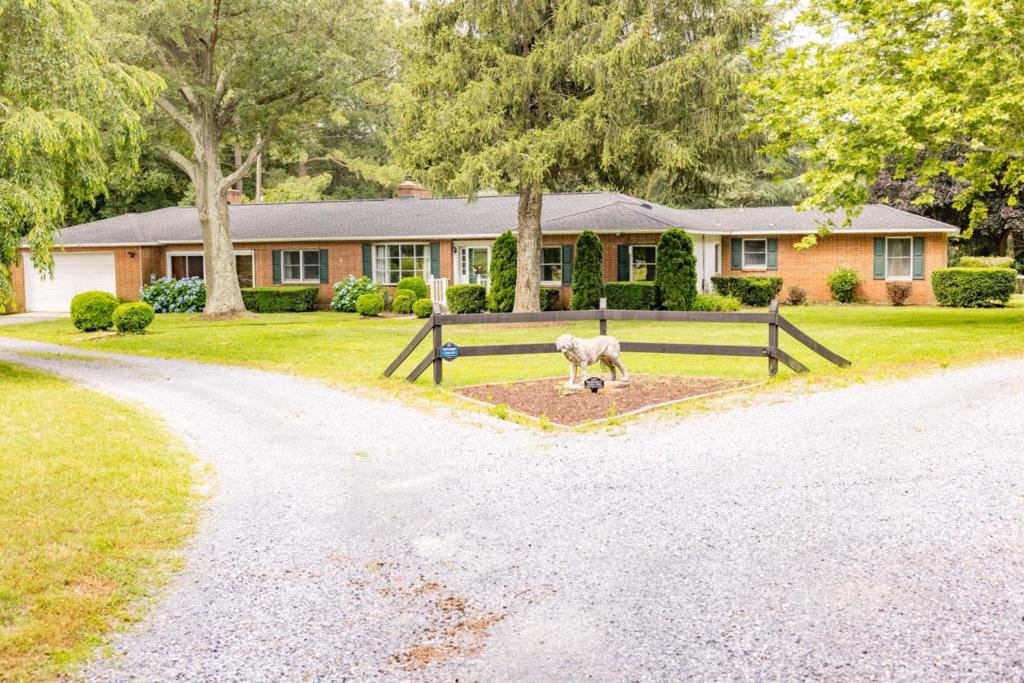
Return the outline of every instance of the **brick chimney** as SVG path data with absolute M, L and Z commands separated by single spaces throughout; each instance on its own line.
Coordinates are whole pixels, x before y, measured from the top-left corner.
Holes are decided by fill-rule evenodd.
M 236 205 L 242 203 L 242 191 L 236 188 L 229 188 L 226 192 L 226 198 L 229 205 Z
M 398 198 L 413 198 L 418 199 L 427 198 L 431 198 L 432 194 L 430 190 L 422 185 L 413 181 L 411 177 L 407 176 L 405 180 L 396 188 L 395 196 Z

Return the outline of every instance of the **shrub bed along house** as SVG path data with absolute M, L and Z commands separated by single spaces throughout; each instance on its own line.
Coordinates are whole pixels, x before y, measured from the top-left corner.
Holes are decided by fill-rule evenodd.
M 644 281 L 640 282 L 611 282 L 605 284 L 605 295 L 609 309 L 637 310 L 654 310 L 656 306 L 656 287 L 654 281 Z
M 721 295 L 735 297 L 745 306 L 763 307 L 768 306 L 773 298 L 777 297 L 782 287 L 783 281 L 781 277 L 755 276 L 719 276 L 711 277 L 716 293 Z
M 560 297 L 560 290 L 556 288 L 540 288 L 540 305 L 541 311 L 549 311 L 560 310 L 561 306 Z
M 378 293 L 367 293 L 358 297 L 356 304 L 356 312 L 363 316 L 371 317 L 379 315 L 384 309 L 384 299 L 382 295 Z
M 428 296 L 428 289 L 425 280 L 421 277 L 413 276 L 401 279 L 397 284 L 396 291 L 408 290 L 412 292 L 414 296 L 414 300 L 420 298 L 424 298 Z
M 318 293 L 318 287 L 273 287 L 271 288 L 245 288 L 241 290 L 242 298 L 247 310 L 256 313 L 304 312 L 315 310 Z
M 942 305 L 955 307 L 974 308 L 997 306 L 1004 305 L 1013 294 L 1016 286 L 1016 271 L 1008 268 L 970 268 L 957 267 L 934 270 L 932 274 L 932 287 L 937 300 Z
M 356 301 L 361 295 L 369 293 L 382 294 L 382 287 L 368 277 L 351 275 L 347 278 L 334 285 L 334 295 L 330 304 L 331 309 L 340 312 L 356 312 Z
M 902 306 L 912 293 L 912 286 L 910 282 L 886 282 L 886 291 L 888 299 L 893 306 Z
M 860 277 L 857 271 L 847 266 L 840 266 L 828 275 L 827 282 L 830 289 L 835 300 L 841 303 L 853 303 L 855 299 L 855 291 L 860 282 Z
M 204 280 L 198 277 L 185 278 L 178 280 L 168 277 L 155 280 L 141 288 L 140 297 L 142 301 L 151 305 L 156 313 L 197 313 L 204 311 L 206 300 L 206 292 Z
M 694 311 L 711 312 L 732 312 L 739 311 L 741 307 L 740 300 L 732 296 L 728 296 L 717 294 L 698 294 L 695 297 L 690 309 Z
M 99 291 L 91 291 L 77 294 L 72 300 L 70 308 L 72 322 L 76 328 L 82 331 L 93 331 L 110 329 L 113 324 L 112 315 L 120 304 L 117 298 L 110 293 Z
M 461 284 L 448 286 L 446 297 L 448 309 L 453 314 L 479 313 L 484 311 L 487 303 L 486 290 L 483 285 L 471 284 Z
M 433 301 L 429 298 L 422 298 L 415 301 L 412 308 L 412 312 L 416 315 L 417 318 L 427 318 L 433 313 Z
M 113 325 L 119 334 L 144 334 L 147 327 L 153 322 L 155 315 L 153 308 L 145 302 L 130 302 L 117 306 L 112 315 Z
M 787 297 L 786 300 L 787 304 L 794 306 L 799 306 L 806 303 L 807 295 L 806 291 L 802 288 L 797 286 L 793 286 L 788 289 Z

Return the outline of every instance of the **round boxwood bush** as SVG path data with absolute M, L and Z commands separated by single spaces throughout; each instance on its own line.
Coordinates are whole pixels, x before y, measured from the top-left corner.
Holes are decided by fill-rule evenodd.
M 153 322 L 155 315 L 153 308 L 145 302 L 131 302 L 117 306 L 112 315 L 112 321 L 114 326 L 119 334 L 144 334 L 147 327 Z
M 517 237 L 510 231 L 505 231 L 497 238 L 492 248 L 492 255 L 490 273 L 490 290 L 487 295 L 488 308 L 493 312 L 509 312 L 513 309 L 515 293 L 517 272 Z
M 378 316 L 384 309 L 384 299 L 379 293 L 369 293 L 359 296 L 356 302 L 356 312 L 364 316 Z
M 396 300 L 398 297 L 405 296 L 409 298 L 413 301 L 415 301 L 426 296 L 415 291 L 411 289 L 397 288 L 395 295 Z
M 936 298 L 940 304 L 947 306 L 971 308 L 998 306 L 1004 305 L 1015 291 L 1017 273 L 1012 268 L 957 268 L 936 269 L 932 274 L 932 285 Z
M 486 304 L 486 290 L 482 285 L 468 284 L 461 284 L 448 287 L 446 297 L 449 311 L 454 314 L 460 314 L 479 313 L 484 311 Z
M 422 277 L 406 277 L 399 281 L 396 288 L 399 292 L 402 290 L 411 290 L 414 294 L 414 299 L 426 297 L 428 293 L 427 285 Z
M 409 292 L 409 290 L 400 290 L 400 292 L 392 302 L 392 310 L 394 313 L 405 314 L 411 313 L 415 299 Z
M 860 282 L 860 277 L 856 270 L 847 266 L 841 266 L 828 275 L 827 281 L 830 289 L 835 300 L 841 303 L 852 303 L 855 299 L 855 291 Z
M 705 312 L 734 312 L 741 310 L 741 304 L 740 300 L 732 296 L 728 296 L 717 294 L 696 294 L 691 305 L 691 310 Z
M 101 291 L 90 291 L 76 295 L 71 301 L 71 318 L 75 327 L 82 331 L 93 331 L 110 329 L 113 324 L 112 316 L 114 311 L 121 304 L 113 294 Z
M 431 299 L 427 298 L 421 298 L 414 302 L 412 310 L 417 318 L 427 318 L 433 313 L 433 303 Z
M 697 295 L 697 273 L 692 240 L 684 231 L 671 228 L 660 237 L 657 249 L 656 264 L 656 289 L 658 302 L 661 307 L 667 310 L 683 311 L 691 308 Z

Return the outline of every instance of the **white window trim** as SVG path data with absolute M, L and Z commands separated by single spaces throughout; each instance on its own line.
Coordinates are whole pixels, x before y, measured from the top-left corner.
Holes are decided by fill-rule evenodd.
M 377 277 L 378 273 L 377 258 L 377 247 L 382 246 L 425 246 L 424 254 L 426 263 L 423 279 L 428 283 L 433 279 L 431 272 L 431 263 L 430 242 L 379 242 L 371 244 L 372 278 L 373 282 L 386 286 L 396 286 L 399 281 L 391 282 L 380 282 Z M 457 263 L 452 269 L 458 269 Z
M 748 271 L 768 271 L 768 238 L 743 238 L 741 245 L 741 270 Z M 765 246 L 764 250 L 765 258 L 765 263 L 762 265 L 754 265 L 748 266 L 746 263 L 746 255 L 745 244 L 748 242 L 763 242 Z
M 306 263 L 302 254 L 306 252 L 317 252 L 317 257 L 318 270 L 320 266 L 319 259 L 319 255 L 320 249 L 283 249 L 281 252 L 281 260 L 280 264 L 281 272 L 281 284 L 321 284 L 319 269 L 318 272 L 318 277 L 314 279 L 307 279 L 305 276 L 305 267 Z M 300 252 L 300 271 L 303 277 L 299 279 L 285 279 L 285 254 L 289 252 Z
M 913 281 L 914 262 L 913 243 L 913 237 L 909 236 L 886 236 L 884 260 L 885 278 L 886 281 L 894 281 L 909 282 Z M 910 242 L 910 264 L 909 275 L 905 276 L 890 276 L 889 271 L 889 244 L 890 240 L 906 240 Z
M 633 272 L 634 262 L 633 251 L 634 247 L 649 248 L 655 248 L 655 265 L 656 267 L 657 251 L 657 244 L 644 244 L 638 243 L 638 244 L 629 244 L 629 282 L 637 281 L 633 279 Z
M 166 277 L 172 277 L 172 257 L 177 256 L 203 256 L 203 279 L 206 280 L 206 268 L 205 255 L 203 251 L 170 251 L 165 254 Z M 253 287 L 257 286 L 256 277 L 256 273 L 255 250 L 236 250 L 233 252 L 234 256 L 245 255 L 251 256 L 253 260 Z
M 560 268 L 565 268 L 562 259 L 562 245 L 542 245 L 542 249 L 558 249 L 559 255 L 559 259 L 558 264 Z M 562 280 L 541 280 L 539 284 L 542 286 L 553 287 L 560 287 L 564 286 Z M 542 252 L 540 261 L 541 273 L 543 273 L 543 267 L 545 264 L 543 258 L 543 250 Z

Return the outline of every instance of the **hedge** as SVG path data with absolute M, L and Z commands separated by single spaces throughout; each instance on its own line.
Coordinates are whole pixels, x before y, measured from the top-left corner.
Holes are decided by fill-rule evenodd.
M 243 288 L 241 292 L 243 301 L 248 311 L 258 313 L 299 312 L 311 311 L 315 309 L 318 295 L 318 287 L 267 287 L 265 288 Z
M 460 284 L 448 286 L 446 295 L 447 303 L 450 313 L 457 314 L 479 313 L 484 311 L 486 306 L 486 290 L 484 286 L 475 284 Z
M 705 312 L 732 312 L 739 311 L 741 306 L 740 300 L 734 297 L 717 294 L 697 294 L 690 309 L 691 310 Z
M 541 311 L 549 311 L 560 310 L 561 306 L 560 297 L 560 290 L 557 288 L 540 288 L 540 307 Z
M 122 304 L 115 309 L 112 315 L 113 324 L 119 334 L 144 334 L 147 327 L 153 322 L 155 315 L 153 308 L 147 302 L 131 302 Z
M 121 303 L 113 294 L 101 291 L 89 291 L 76 295 L 72 300 L 70 310 L 73 324 L 78 329 L 85 332 L 110 329 L 113 324 L 112 315 Z
M 978 268 L 1014 268 L 1014 260 L 1009 257 L 989 256 L 991 257 L 979 256 L 962 256 L 957 264 L 957 267 L 977 269 Z
M 754 276 L 713 276 L 711 279 L 717 293 L 726 296 L 732 296 L 740 300 L 743 305 L 759 307 L 768 306 L 773 298 L 777 297 L 782 287 L 783 281 L 781 277 Z
M 1017 274 L 1015 270 L 1007 268 L 969 268 L 957 267 L 934 270 L 932 276 L 932 288 L 939 303 L 947 306 L 971 308 L 998 306 L 1004 305 L 1015 291 Z
M 656 308 L 656 287 L 654 281 L 639 281 L 635 282 L 611 282 L 605 284 L 605 295 L 609 309 L 632 310 L 652 310 Z

